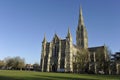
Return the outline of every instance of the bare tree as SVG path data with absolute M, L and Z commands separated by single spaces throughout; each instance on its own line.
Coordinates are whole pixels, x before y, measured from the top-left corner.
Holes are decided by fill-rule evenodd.
M 96 60 L 97 64 L 98 68 L 97 66 L 98 70 L 100 70 L 101 72 L 101 70 L 105 72 L 105 74 L 108 74 L 110 66 L 110 60 L 112 52 L 111 51 L 109 48 L 105 46 L 104 49 L 97 49 L 96 52 Z
M 77 64 L 77 71 L 82 73 L 86 71 L 85 70 L 89 61 L 89 53 L 88 49 L 81 48 L 80 51 L 77 51 L 75 63 Z

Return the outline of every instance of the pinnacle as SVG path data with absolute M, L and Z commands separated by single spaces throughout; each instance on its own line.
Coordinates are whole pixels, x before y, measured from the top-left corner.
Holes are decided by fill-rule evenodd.
M 67 37 L 71 37 L 70 28 L 68 26 L 68 32 Z
M 80 7 L 79 17 L 79 21 L 78 24 L 80 25 L 84 25 L 84 22 L 82 12 L 82 7 Z
M 44 32 L 44 37 L 43 42 L 46 42 L 46 34 Z

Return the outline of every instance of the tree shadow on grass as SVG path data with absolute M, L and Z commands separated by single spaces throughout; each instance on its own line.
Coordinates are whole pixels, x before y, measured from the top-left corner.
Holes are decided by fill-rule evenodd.
M 0 80 L 19 80 L 21 79 L 17 79 L 10 77 L 4 76 L 0 76 Z
M 14 77 L 16 76 L 12 77 L 4 76 L 0 76 L 0 80 L 99 80 L 97 79 L 93 79 L 79 78 L 73 78 L 69 77 L 55 76 L 48 76 L 40 75 L 36 75 L 32 77 Z
M 0 76 L 0 80 L 51 80 L 53 79 L 49 79 L 44 77 L 45 78 L 41 77 L 12 77 L 4 76 Z
M 100 80 L 98 79 L 93 79 L 81 78 L 69 77 L 57 76 L 50 76 L 40 75 L 36 75 L 34 76 L 39 76 L 48 78 L 52 80 Z

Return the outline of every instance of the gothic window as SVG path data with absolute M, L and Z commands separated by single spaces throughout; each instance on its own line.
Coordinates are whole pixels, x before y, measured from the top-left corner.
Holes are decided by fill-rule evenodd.
M 82 38 L 81 43 L 81 45 L 84 45 L 83 40 Z
M 81 25 L 81 31 L 83 31 L 83 25 Z
M 57 53 L 57 49 L 55 45 L 55 51 L 53 52 L 55 52 L 54 56 L 56 57 Z
M 64 67 L 64 58 L 61 59 L 61 64 L 60 68 L 63 69 Z
M 81 35 L 80 35 L 82 39 L 83 37 L 83 31 L 81 31 Z
M 58 45 L 55 45 L 53 49 L 53 55 L 54 57 L 58 57 L 58 52 L 59 48 Z

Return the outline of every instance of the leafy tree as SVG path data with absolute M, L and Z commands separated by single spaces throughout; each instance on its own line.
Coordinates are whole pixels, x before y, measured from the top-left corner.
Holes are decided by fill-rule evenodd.
M 40 67 L 38 63 L 34 63 L 33 65 L 33 69 L 36 71 L 38 71 Z
M 24 59 L 23 59 L 18 56 L 14 58 L 15 62 L 14 64 L 14 68 L 16 68 L 21 70 L 23 70 L 21 69 L 25 67 L 25 63 Z
M 14 59 L 9 57 L 8 57 L 4 59 L 6 64 L 7 69 L 12 69 L 14 65 Z
M 2 69 L 5 65 L 4 61 L 2 60 L 0 60 L 0 69 Z
M 16 70 L 17 69 L 22 70 L 22 68 L 24 68 L 25 62 L 26 61 L 18 56 L 16 57 L 10 58 L 8 57 L 4 59 L 6 64 L 7 69 L 15 69 Z

